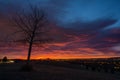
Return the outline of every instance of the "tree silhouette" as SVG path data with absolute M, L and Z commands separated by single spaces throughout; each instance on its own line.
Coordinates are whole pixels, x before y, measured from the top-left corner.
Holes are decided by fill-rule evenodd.
M 6 56 L 4 58 L 3 56 L 2 62 L 7 62 L 8 60 Z
M 20 39 L 16 40 L 16 41 L 28 43 L 29 44 L 28 53 L 27 60 L 27 64 L 29 64 L 32 50 L 33 44 L 37 44 L 40 45 L 50 41 L 49 34 L 49 29 L 51 29 L 47 26 L 48 24 L 47 17 L 45 16 L 45 12 L 36 6 L 30 6 L 30 8 L 26 13 L 23 9 L 21 13 L 16 13 L 16 14 L 12 19 L 14 23 L 16 26 L 15 26 L 18 30 L 17 29 L 16 33 L 20 33 L 22 35 L 21 38 L 23 39 Z

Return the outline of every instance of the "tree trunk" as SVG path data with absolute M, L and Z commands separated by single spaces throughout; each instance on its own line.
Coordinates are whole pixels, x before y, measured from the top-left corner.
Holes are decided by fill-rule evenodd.
M 28 53 L 27 62 L 28 66 L 30 62 L 30 60 L 32 50 L 33 40 L 35 35 L 36 27 L 37 26 L 35 26 L 30 40 L 29 45 Z
M 29 44 L 28 54 L 27 59 L 27 63 L 29 66 L 30 60 L 31 53 L 32 51 L 32 46 L 33 42 L 32 40 Z

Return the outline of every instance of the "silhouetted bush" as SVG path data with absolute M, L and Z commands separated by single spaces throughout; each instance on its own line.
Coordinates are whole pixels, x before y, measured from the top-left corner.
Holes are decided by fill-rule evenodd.
M 101 70 L 100 66 L 99 68 L 98 66 L 97 71 L 100 72 Z
M 113 69 L 112 69 L 110 71 L 113 75 L 115 70 Z
M 86 65 L 86 69 L 88 70 L 89 69 L 89 65 Z
M 91 67 L 91 70 L 94 71 L 95 71 L 96 68 L 95 67 Z

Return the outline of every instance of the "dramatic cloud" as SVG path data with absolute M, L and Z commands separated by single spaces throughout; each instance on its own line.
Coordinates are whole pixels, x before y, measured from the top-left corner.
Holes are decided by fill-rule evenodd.
M 51 43 L 47 44 L 44 45 L 44 48 L 38 47 L 35 46 L 33 49 L 32 58 L 60 58 L 88 58 L 95 57 L 93 58 L 104 57 L 109 57 L 120 56 L 120 49 L 119 51 L 120 45 L 120 31 L 119 33 L 120 27 L 120 18 L 118 8 L 120 8 L 119 4 L 118 6 L 119 1 L 115 0 L 110 0 L 110 3 L 106 0 L 90 0 L 92 1 L 86 0 L 75 0 L 74 2 L 71 0 L 58 0 L 60 1 L 54 0 L 15 0 L 17 1 L 10 0 L 6 1 L 4 0 L 0 0 L 0 38 L 1 36 L 0 43 L 0 58 L 1 58 L 6 55 L 11 58 L 26 58 L 27 52 L 28 47 L 26 45 L 9 43 L 6 42 L 13 38 L 11 38 L 10 34 L 14 32 L 13 26 L 11 24 L 10 19 L 10 15 L 14 15 L 13 13 L 22 9 L 22 8 L 27 12 L 28 12 L 30 3 L 31 4 L 36 5 L 38 6 L 45 11 L 50 23 L 51 24 L 47 25 L 51 27 L 51 33 L 53 40 Z M 13 37 L 16 38 L 17 40 L 17 37 Z

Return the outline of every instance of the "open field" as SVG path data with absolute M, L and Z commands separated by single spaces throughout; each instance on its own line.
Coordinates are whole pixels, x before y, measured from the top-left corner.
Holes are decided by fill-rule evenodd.
M 93 71 L 89 70 L 82 70 L 77 68 L 73 68 L 61 66 L 51 65 L 50 63 L 50 65 L 37 62 L 32 62 L 33 65 L 35 70 L 30 72 L 25 72 L 19 71 L 20 67 L 25 63 L 21 62 L 20 63 L 6 64 L 0 64 L 0 80 L 120 80 L 120 78 L 119 74 L 114 74 L 102 72 Z

